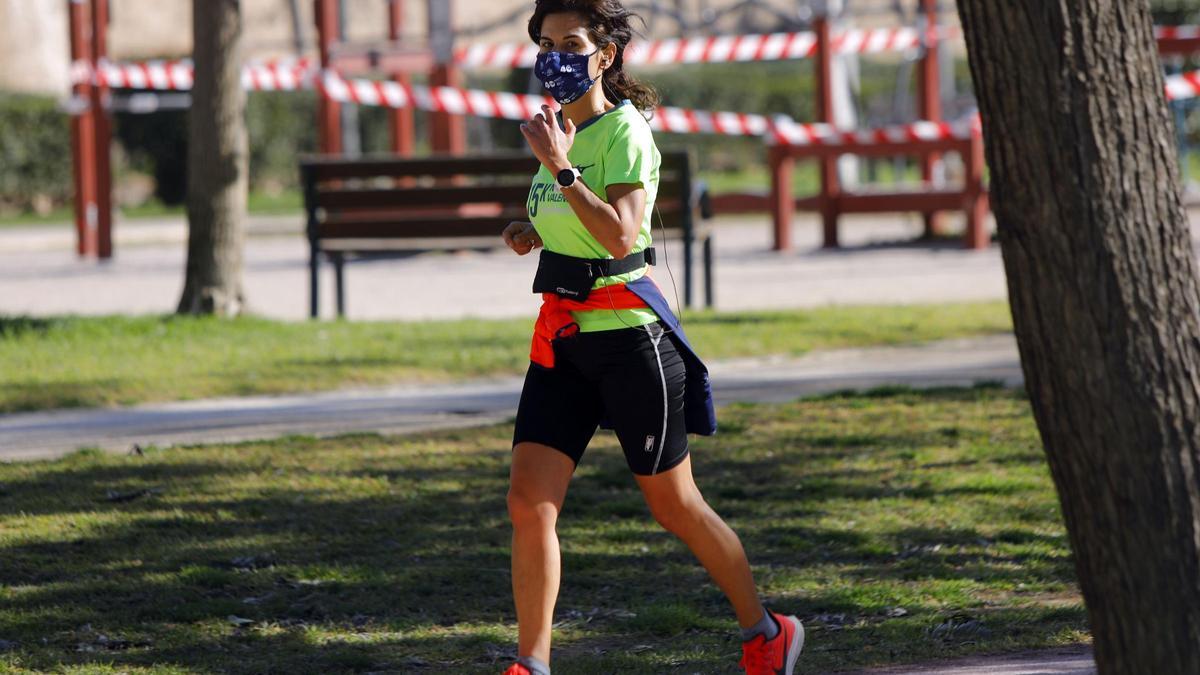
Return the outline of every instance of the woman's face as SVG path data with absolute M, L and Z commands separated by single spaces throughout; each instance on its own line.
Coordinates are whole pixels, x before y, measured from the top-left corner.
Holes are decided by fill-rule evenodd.
M 538 42 L 541 53 L 553 51 L 581 54 L 591 54 L 597 50 L 596 44 L 592 41 L 583 17 L 576 12 L 559 12 L 546 15 L 542 22 L 540 38 Z M 611 63 L 616 47 L 611 44 L 599 53 L 600 71 L 609 63 Z M 589 59 L 589 71 L 591 62 Z

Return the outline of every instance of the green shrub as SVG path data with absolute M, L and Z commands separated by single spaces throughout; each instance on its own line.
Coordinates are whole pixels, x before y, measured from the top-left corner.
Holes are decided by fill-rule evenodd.
M 73 194 L 69 118 L 57 109 L 55 101 L 47 97 L 0 94 L 0 210 L 33 210 L 44 211 L 68 201 Z
M 188 113 L 182 110 L 163 110 L 148 114 L 118 113 L 114 115 L 114 142 L 119 144 L 124 151 L 120 156 L 124 156 L 125 168 L 152 176 L 155 182 L 154 195 L 164 205 L 182 205 L 186 198 L 187 133 Z M 118 170 L 118 182 L 122 172 Z
M 246 121 L 249 138 L 251 189 L 274 191 L 295 186 L 297 182 L 297 156 L 316 149 L 315 110 L 315 95 L 311 92 L 259 92 L 250 94 L 247 100 Z M 188 115 L 187 111 L 161 111 L 150 114 L 117 114 L 116 119 L 116 137 L 126 151 L 130 168 L 153 176 L 156 182 L 155 195 L 163 204 L 176 205 L 185 202 L 187 181 L 186 168 L 187 157 Z
M 272 191 L 279 188 L 296 186 L 298 182 L 297 160 L 299 155 L 314 152 L 317 147 L 316 116 L 316 96 L 313 91 L 298 92 L 265 92 L 253 93 L 248 96 L 246 117 L 250 148 L 250 172 L 251 188 Z

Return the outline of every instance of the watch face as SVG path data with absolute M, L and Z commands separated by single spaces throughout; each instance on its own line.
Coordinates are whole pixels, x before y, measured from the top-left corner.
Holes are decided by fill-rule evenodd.
M 561 186 L 566 187 L 572 185 L 576 179 L 576 175 L 574 169 L 564 169 L 557 174 L 557 181 Z

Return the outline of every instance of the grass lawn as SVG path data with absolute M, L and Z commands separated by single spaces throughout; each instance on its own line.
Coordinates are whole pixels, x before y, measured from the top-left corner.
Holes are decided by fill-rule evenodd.
M 0 465 L 0 672 L 85 673 L 437 672 L 498 674 L 515 652 L 505 496 L 511 425 L 390 438 L 368 435 L 147 451 L 143 457 L 84 451 L 55 462 Z M 820 673 L 872 665 L 1087 642 L 1089 637 L 1058 505 L 1025 398 L 1008 390 L 980 387 L 916 393 L 897 389 L 771 405 L 738 405 L 721 410 L 722 434 L 692 443 L 697 479 L 707 498 L 741 536 L 770 606 L 802 617 L 810 632 L 801 672 Z M 554 673 L 734 673 L 741 652 L 732 612 L 686 548 L 652 521 L 611 434 L 595 439 L 572 484 L 560 526 L 564 571 L 555 635 Z
M 275 194 L 261 192 L 251 192 L 248 198 L 247 208 L 249 213 L 263 215 L 272 214 L 296 214 L 299 219 L 303 206 L 303 196 L 297 189 Z M 46 214 L 26 213 L 0 216 L 0 228 L 7 226 L 58 225 L 74 222 L 74 212 L 71 205 L 58 207 Z M 154 200 L 141 205 L 119 208 L 119 217 L 132 220 L 150 218 L 173 217 L 183 218 L 187 214 L 183 205 L 169 206 Z
M 423 322 L 360 322 L 292 323 L 250 318 L 231 321 L 174 317 L 29 319 L 0 317 L 0 413 L 52 408 L 130 404 L 140 402 L 307 391 L 353 386 L 519 373 L 527 367 L 532 319 Z M 814 349 L 909 343 L 1011 331 L 1011 317 L 1004 302 L 898 307 L 845 307 L 783 312 L 721 313 L 687 313 L 684 325 L 699 352 L 709 359 L 780 354 L 798 355 Z

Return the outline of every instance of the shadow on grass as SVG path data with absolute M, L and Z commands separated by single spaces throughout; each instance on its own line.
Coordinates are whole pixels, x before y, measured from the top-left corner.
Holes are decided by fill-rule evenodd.
M 510 531 L 506 509 L 509 426 L 396 439 L 365 436 L 153 452 L 146 458 L 85 455 L 54 463 L 24 465 L 0 474 L 0 538 L 0 638 L 15 641 L 22 665 L 42 670 L 83 663 L 148 668 L 158 664 L 217 672 L 499 672 L 511 657 L 515 636 L 509 572 Z M 806 619 L 813 628 L 812 668 L 825 670 L 972 650 L 1023 647 L 1083 624 L 1082 610 L 1058 614 L 1010 608 L 974 610 L 989 629 L 948 644 L 931 639 L 929 629 L 945 621 L 945 609 L 970 602 L 970 587 L 1071 586 L 1072 571 L 1064 540 L 1044 532 L 1054 525 L 1052 493 L 1035 499 L 1008 485 L 936 488 L 937 482 L 906 484 L 890 461 L 948 441 L 942 425 L 931 423 L 925 433 L 865 432 L 850 452 L 874 455 L 883 467 L 840 467 L 846 448 L 819 442 L 829 431 L 777 432 L 742 421 L 742 432 L 696 443 L 696 477 L 714 507 L 735 525 L 773 605 Z M 572 484 L 560 525 L 565 583 L 559 598 L 555 672 L 732 673 L 740 652 L 727 603 L 686 548 L 655 525 L 613 439 L 599 436 Z M 890 509 L 967 503 L 996 520 L 977 527 L 888 518 Z M 927 473 L 990 470 L 979 457 L 923 467 L 908 458 L 898 465 Z M 930 404 L 1010 397 L 1005 392 L 928 393 Z M 867 527 L 840 522 L 842 513 L 857 513 Z M 745 449 L 774 447 L 773 457 Z M 887 614 L 901 605 L 906 616 Z
M 29 317 L 10 317 L 0 316 L 0 339 L 15 338 L 30 333 L 35 333 L 41 335 L 46 333 L 52 328 L 62 323 L 63 319 L 45 319 Z

